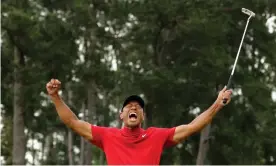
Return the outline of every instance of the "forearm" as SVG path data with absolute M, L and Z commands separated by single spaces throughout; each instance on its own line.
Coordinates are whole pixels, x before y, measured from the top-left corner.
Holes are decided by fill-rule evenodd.
M 52 100 L 55 106 L 56 110 L 58 114 L 58 115 L 64 124 L 70 127 L 71 127 L 71 125 L 72 121 L 77 120 L 78 120 L 77 116 L 72 112 L 68 106 L 67 106 L 59 95 L 54 95 L 56 96 L 51 96 L 51 100 Z
M 196 118 L 190 123 L 186 125 L 181 125 L 176 127 L 175 133 L 173 139 L 175 142 L 179 142 L 183 140 L 187 137 L 194 133 L 199 131 L 203 129 L 206 125 L 210 123 L 215 115 L 224 105 L 222 104 L 223 98 L 227 99 L 228 102 L 226 103 L 227 105 L 230 101 L 230 96 L 232 92 L 231 90 L 226 90 L 226 87 L 224 87 L 223 90 L 221 90 L 217 99 L 210 107 Z
M 215 115 L 223 106 L 217 101 L 215 102 L 214 103 L 214 104 L 201 114 L 190 123 L 190 125 L 192 125 L 194 129 L 194 130 L 198 131 L 205 127 L 206 125 L 210 123 Z

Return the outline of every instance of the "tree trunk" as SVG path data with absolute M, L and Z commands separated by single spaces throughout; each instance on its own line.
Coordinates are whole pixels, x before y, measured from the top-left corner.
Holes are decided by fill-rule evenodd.
M 67 145 L 69 165 L 74 165 L 73 156 L 74 156 L 73 153 L 73 133 L 71 129 L 69 127 L 68 130 L 68 137 L 67 141 L 68 139 Z M 67 97 L 69 107 L 72 107 L 73 104 L 72 99 L 72 91 L 70 85 L 70 83 L 68 83 L 66 84 L 67 94 L 68 92 Z
M 69 165 L 74 165 L 73 158 L 73 134 L 71 130 L 69 128 L 68 130 L 68 153 Z
M 120 119 L 119 115 L 121 111 L 121 105 L 119 96 L 117 97 L 116 98 L 116 106 L 118 109 L 118 114 L 117 121 L 118 119 L 117 123 L 118 121 L 117 125 L 117 128 L 122 128 L 123 126 L 122 120 Z
M 207 154 L 207 153 L 209 146 L 209 135 L 211 127 L 211 124 L 209 124 L 201 131 L 200 138 L 199 149 L 197 158 L 196 165 L 202 165 L 206 164 L 205 161 Z
M 42 152 L 41 156 L 42 157 L 38 159 L 42 161 L 41 164 L 43 165 L 44 158 L 43 160 L 43 158 L 45 154 L 45 143 L 46 145 L 45 140 L 47 139 L 43 139 L 42 142 L 41 154 Z M 44 138 L 45 138 L 45 137 L 44 136 Z
M 12 161 L 13 165 L 25 165 L 26 142 L 26 137 L 24 131 L 25 127 L 24 118 L 23 98 L 22 93 L 23 93 L 22 88 L 23 88 L 22 81 L 22 77 L 20 71 L 24 64 L 22 63 L 23 59 L 23 55 L 20 55 L 20 54 L 15 46 L 14 49 L 14 61 L 15 65 L 14 72 L 14 90 L 13 109 L 13 113 L 14 111 L 13 118 L 13 142 L 12 157 L 13 155 Z
M 34 141 L 35 143 L 34 138 L 35 140 L 34 133 L 31 134 L 32 142 L 32 157 L 33 157 L 32 161 L 32 165 L 35 165 L 36 153 L 35 147 L 34 149 L 35 144 Z
M 52 133 L 50 133 L 46 136 L 45 141 L 44 150 L 43 154 L 45 155 L 42 156 L 43 160 L 43 165 L 46 164 L 44 165 L 48 164 L 48 162 L 47 164 L 48 158 L 50 155 L 50 151 L 51 145 L 53 141 L 53 138 Z
M 94 81 L 90 81 L 87 86 L 88 92 L 88 98 L 87 103 L 88 109 L 87 116 L 87 120 L 89 123 L 93 123 L 96 124 L 96 118 L 93 117 L 96 117 L 96 85 Z M 92 164 L 92 147 L 89 142 L 85 141 L 84 150 L 85 148 L 84 163 L 86 165 L 88 165 Z
M 147 127 L 147 116 L 145 112 L 144 117 L 144 121 L 142 126 L 145 130 Z
M 57 158 L 58 160 L 57 152 L 56 154 L 57 149 L 55 148 L 57 148 L 56 144 L 57 146 L 57 141 L 56 134 L 58 133 L 52 133 L 52 141 L 50 142 L 49 151 L 49 155 L 46 157 L 48 157 L 47 162 L 48 165 L 56 165 L 57 163 Z
M 153 123 L 153 110 L 154 110 L 153 106 L 154 106 L 152 102 L 148 102 L 148 103 L 145 107 L 146 122 L 146 125 L 147 127 L 155 125 Z
M 84 139 L 85 138 L 81 137 L 80 148 L 80 158 L 79 165 L 83 165 L 84 163 Z M 84 101 L 82 105 L 81 111 L 83 115 L 82 119 L 85 120 L 86 115 L 85 111 L 86 113 L 85 109 L 86 109 Z
M 105 155 L 103 151 L 100 151 L 99 164 L 100 165 L 104 165 L 104 163 Z

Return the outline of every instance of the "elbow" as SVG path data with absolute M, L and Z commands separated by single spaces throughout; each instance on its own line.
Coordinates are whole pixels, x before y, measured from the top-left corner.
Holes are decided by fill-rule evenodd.
M 192 124 L 188 124 L 186 125 L 182 125 L 178 127 L 180 128 L 177 128 L 176 133 L 174 137 L 174 141 L 178 143 L 183 141 L 188 137 L 195 133 L 197 129 L 196 130 L 196 126 Z
M 179 126 L 178 130 L 177 130 L 175 135 L 174 137 L 174 141 L 178 143 L 183 141 L 184 140 L 188 137 L 200 131 L 204 126 L 202 126 L 197 123 L 190 123 L 190 124 Z
M 188 125 L 191 132 L 194 133 L 200 132 L 207 124 L 200 124 L 192 123 L 194 124 L 190 124 Z

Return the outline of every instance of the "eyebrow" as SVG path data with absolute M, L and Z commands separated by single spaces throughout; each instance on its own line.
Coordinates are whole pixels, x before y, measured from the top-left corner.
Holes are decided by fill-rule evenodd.
M 130 103 L 125 106 L 128 106 L 133 105 L 137 106 L 137 105 L 141 107 L 139 103 L 132 104 Z

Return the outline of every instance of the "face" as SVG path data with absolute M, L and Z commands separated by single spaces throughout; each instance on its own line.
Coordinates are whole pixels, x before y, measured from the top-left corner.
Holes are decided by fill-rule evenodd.
M 132 128 L 137 127 L 141 124 L 144 119 L 144 114 L 143 109 L 139 104 L 138 102 L 134 101 L 133 102 L 129 102 L 123 109 L 123 110 L 120 114 L 120 118 L 122 119 L 125 126 L 128 127 Z

